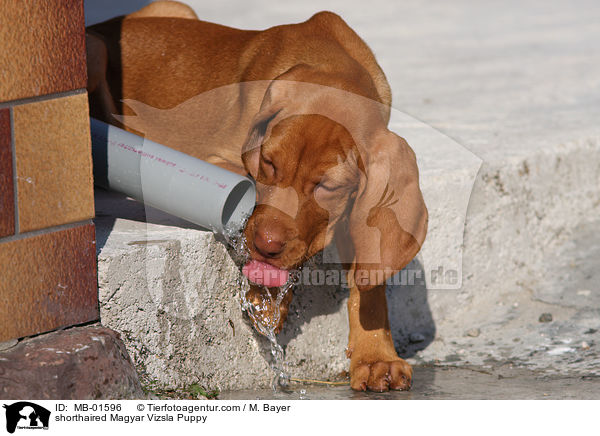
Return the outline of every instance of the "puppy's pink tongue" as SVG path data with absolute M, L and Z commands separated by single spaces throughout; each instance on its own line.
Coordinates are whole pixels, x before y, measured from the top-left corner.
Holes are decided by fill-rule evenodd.
M 282 286 L 287 282 L 289 274 L 288 271 L 280 269 L 267 263 L 254 260 L 252 260 L 245 265 L 242 270 L 243 273 L 251 282 L 269 287 L 278 287 Z

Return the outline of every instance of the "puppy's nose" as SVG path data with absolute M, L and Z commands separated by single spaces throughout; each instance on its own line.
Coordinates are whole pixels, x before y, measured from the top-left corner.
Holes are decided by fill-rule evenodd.
M 254 245 L 257 252 L 267 258 L 275 258 L 283 252 L 285 245 L 282 228 L 281 229 L 276 226 L 257 226 L 254 237 Z

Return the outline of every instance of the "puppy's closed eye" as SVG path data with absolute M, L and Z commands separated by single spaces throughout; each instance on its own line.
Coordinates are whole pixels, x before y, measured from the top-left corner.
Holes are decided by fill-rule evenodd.
M 340 196 L 345 195 L 348 191 L 349 185 L 339 180 L 327 178 L 325 178 L 314 186 L 314 190 L 313 194 L 316 201 L 324 207 L 325 204 L 330 204 L 332 201 L 336 203 L 340 201 Z
M 325 179 L 316 184 L 314 188 L 316 192 L 316 190 L 324 190 L 328 192 L 331 192 L 335 190 L 340 187 L 338 183 L 333 180 L 329 179 Z
M 320 182 L 313 186 L 313 192 L 316 200 L 326 199 L 332 196 L 336 191 L 339 187 L 338 185 L 330 181 L 326 181 L 324 182 Z
M 277 173 L 276 167 L 272 160 L 266 157 L 261 155 L 260 162 L 260 168 L 266 179 L 266 181 L 274 181 L 275 177 L 276 177 Z

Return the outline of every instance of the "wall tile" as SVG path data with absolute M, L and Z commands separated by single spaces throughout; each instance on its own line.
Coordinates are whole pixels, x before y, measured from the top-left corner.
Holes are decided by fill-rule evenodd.
M 13 110 L 18 196 L 18 212 L 20 232 L 24 232 L 87 219 L 94 217 L 93 186 L 88 108 L 87 97 L 84 93 L 72 96 L 15 106 Z
M 0 277 L 0 341 L 40 333 L 61 327 L 95 320 L 99 318 L 97 292 L 95 233 L 94 224 L 85 224 L 77 227 L 8 242 L 0 243 L 0 263 L 2 270 Z
M 14 234 L 15 230 L 14 203 L 13 170 L 10 119 L 10 109 L 0 109 L 0 238 Z
M 85 54 L 84 16 L 82 0 L 51 0 L 37 1 L 2 0 L 0 23 L 0 102 L 84 88 L 87 80 Z

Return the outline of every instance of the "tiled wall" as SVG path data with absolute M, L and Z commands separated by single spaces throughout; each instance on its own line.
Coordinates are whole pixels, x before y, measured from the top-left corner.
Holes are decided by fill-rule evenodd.
M 0 341 L 36 334 L 62 327 L 98 319 L 95 231 L 91 219 L 94 215 L 93 186 L 87 97 L 85 92 L 86 78 L 83 0 L 3 0 L 0 10 Z

